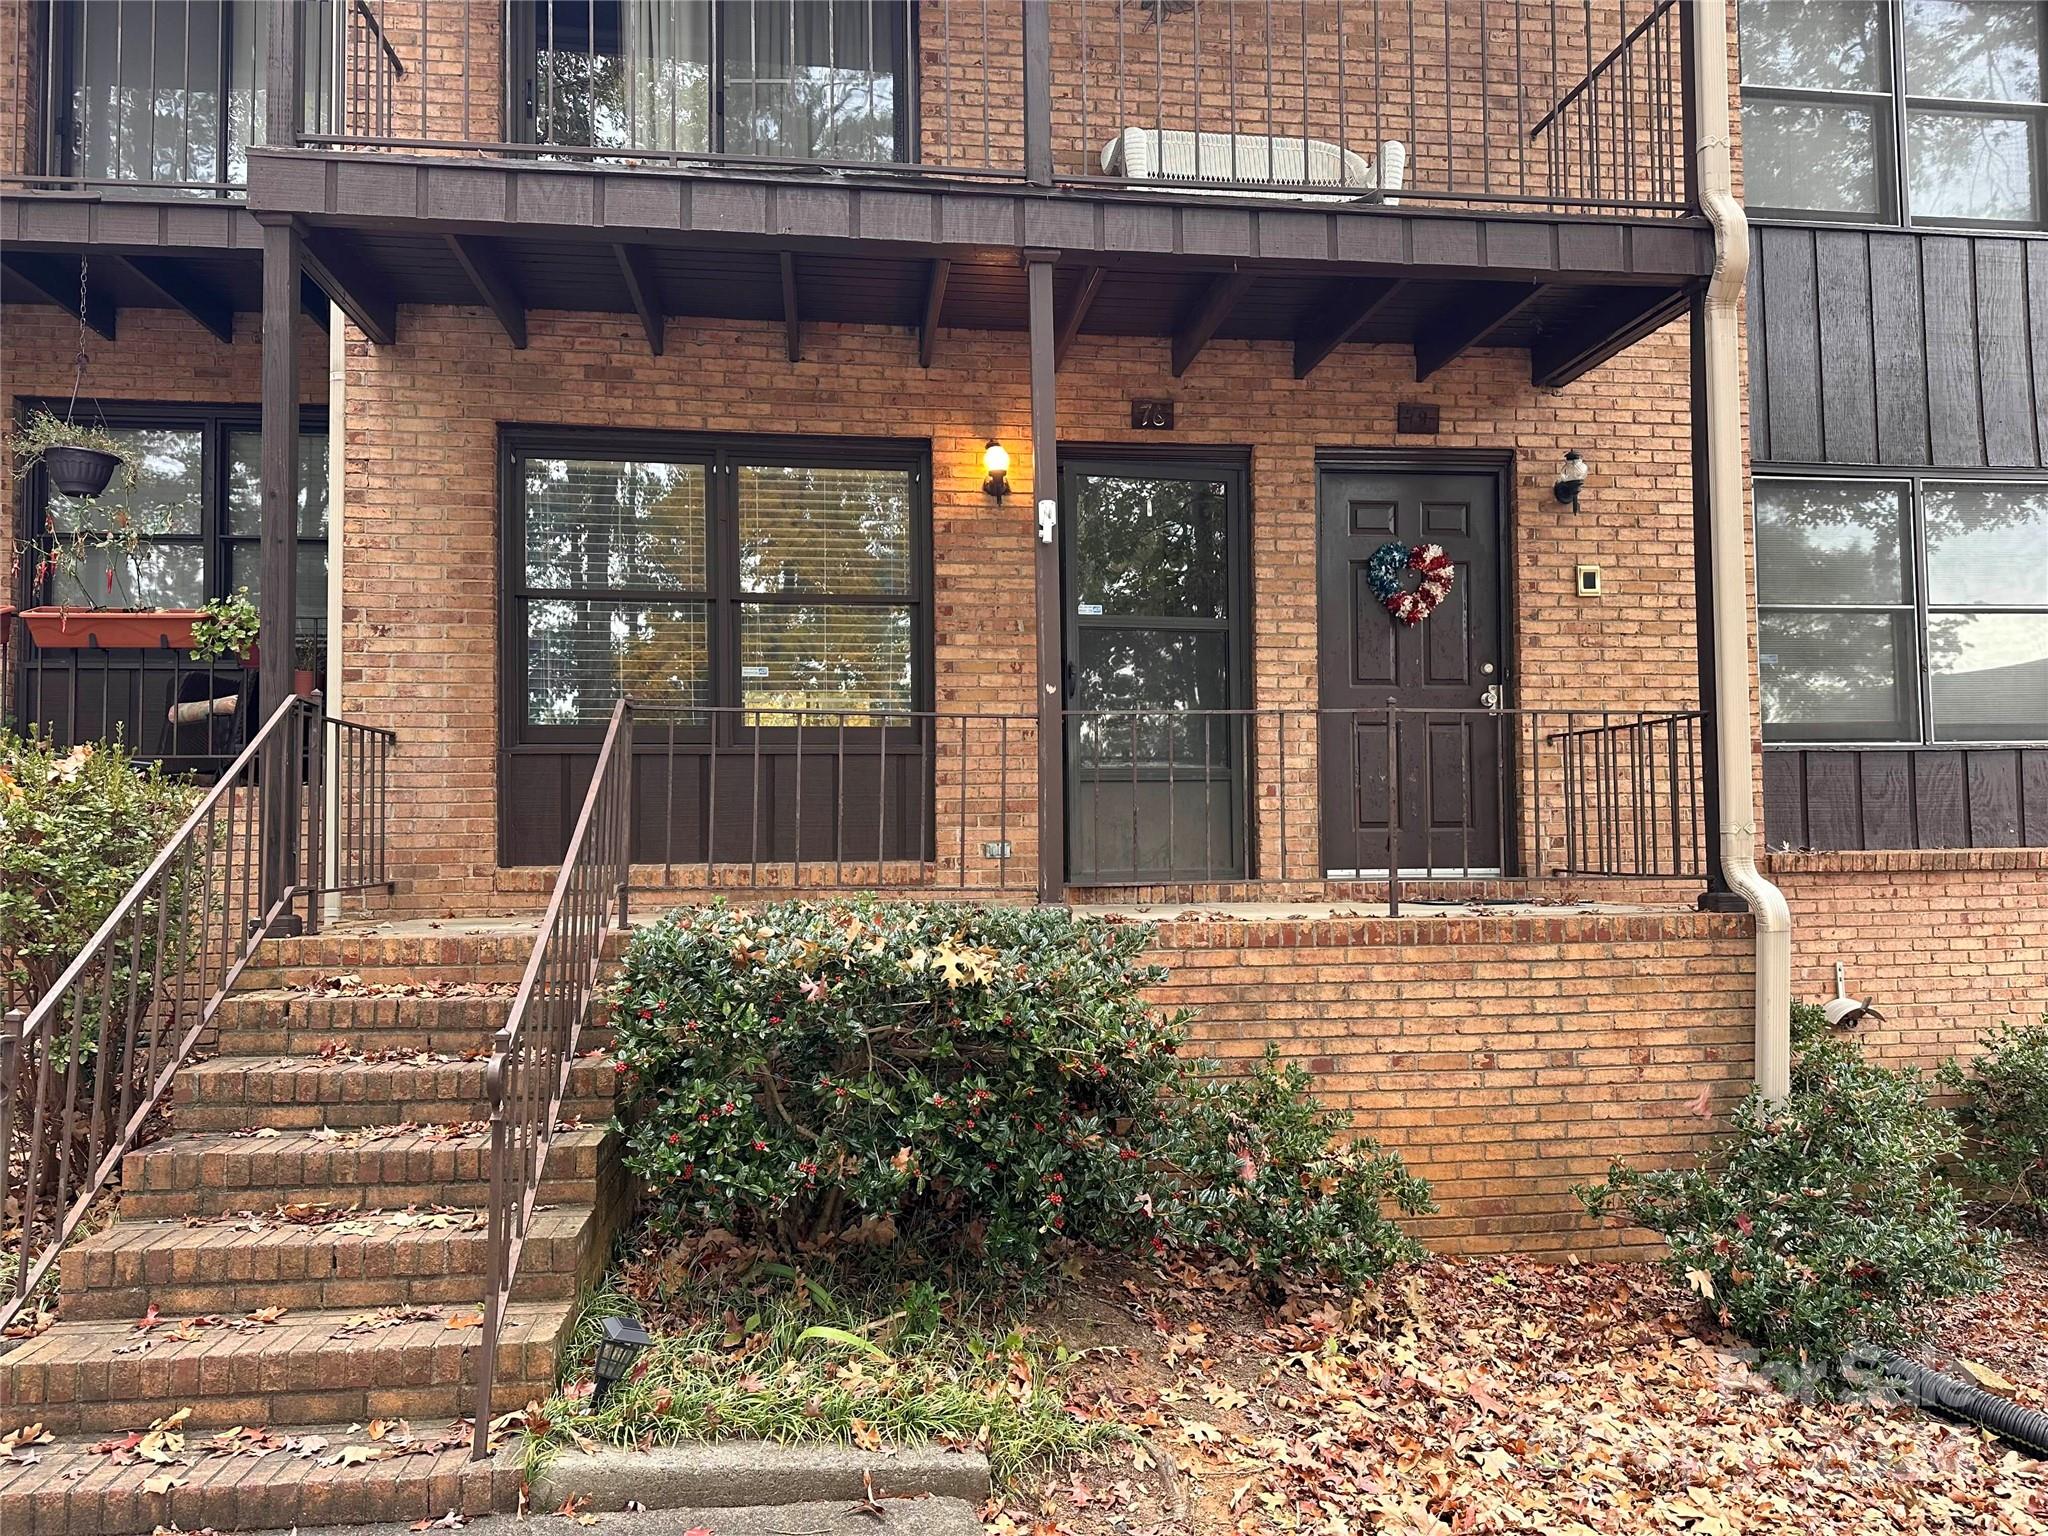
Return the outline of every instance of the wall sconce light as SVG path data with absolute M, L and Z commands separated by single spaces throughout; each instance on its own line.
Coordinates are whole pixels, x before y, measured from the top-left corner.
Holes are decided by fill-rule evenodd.
M 1006 448 L 998 441 L 992 439 L 986 444 L 982 461 L 987 476 L 983 486 L 984 492 L 1000 504 L 1011 491 L 1006 477 L 1010 466 L 1010 458 Z
M 594 1390 L 592 1400 L 594 1406 L 601 1404 L 615 1386 L 629 1374 L 638 1356 L 654 1342 L 652 1336 L 640 1325 L 626 1318 L 613 1316 L 604 1320 L 602 1336 L 596 1347 L 593 1363 Z
M 1576 511 L 1581 488 L 1588 475 L 1588 466 L 1577 450 L 1569 450 L 1565 455 L 1559 477 L 1553 487 L 1554 496 L 1559 503 L 1570 505 Z

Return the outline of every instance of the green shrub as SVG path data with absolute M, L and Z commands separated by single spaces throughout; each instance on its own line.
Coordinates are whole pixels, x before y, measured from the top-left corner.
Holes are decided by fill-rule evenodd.
M 141 766 L 119 743 L 85 745 L 61 752 L 40 734 L 19 735 L 0 728 L 0 986 L 11 1005 L 26 1005 L 46 992 L 189 812 L 194 793 L 188 785 L 165 776 L 158 765 Z
M 1210 1064 L 1180 1057 L 1187 1019 L 1148 1008 L 1140 993 L 1164 974 L 1140 960 L 1151 934 L 1144 926 L 1083 920 L 1056 909 L 854 902 L 787 902 L 751 914 L 721 905 L 680 913 L 635 935 L 613 996 L 630 1166 L 648 1183 L 657 1227 L 678 1236 L 710 1224 L 781 1245 L 906 1242 L 934 1254 L 971 1253 L 1004 1270 L 1030 1267 L 1063 1238 L 1130 1252 L 1199 1249 L 1227 1253 L 1257 1267 L 1368 1278 L 1416 1251 L 1381 1211 L 1388 1200 L 1410 1211 L 1429 1209 L 1427 1188 L 1374 1144 L 1339 1145 L 1340 1120 L 1306 1097 L 1306 1075 L 1268 1060 L 1246 1080 L 1221 1079 Z
M 1644 1172 L 1615 1163 L 1605 1183 L 1578 1192 L 1593 1214 L 1619 1213 L 1665 1237 L 1670 1249 L 1664 1263 L 1771 1360 L 1799 1365 L 1823 1386 L 1833 1378 L 1846 1351 L 1863 1342 L 1891 1348 L 1913 1342 L 1923 1331 L 1928 1304 L 1989 1288 L 1998 1281 L 1998 1238 L 1968 1229 L 1959 1194 L 1939 1170 L 1960 1148 L 1960 1131 L 1953 1117 L 1930 1103 L 1928 1082 L 1918 1071 L 1886 1069 L 1867 1063 L 1854 1039 L 1833 1036 L 1817 1009 L 1795 1009 L 1792 1087 L 1782 1102 L 1752 1094 L 1736 1109 L 1729 1142 L 1691 1169 Z
M 2048 1027 L 2006 1025 L 1981 1036 L 1982 1053 L 1973 1058 L 1968 1075 L 1952 1062 L 1943 1069 L 1944 1083 L 1964 1095 L 1960 1115 L 1968 1140 L 1968 1168 L 1973 1177 L 2003 1201 L 2026 1208 L 2037 1217 L 2048 1213 Z

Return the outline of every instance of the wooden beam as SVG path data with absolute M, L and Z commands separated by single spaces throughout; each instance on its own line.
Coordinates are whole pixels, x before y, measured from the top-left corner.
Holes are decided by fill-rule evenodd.
M 137 282 L 155 294 L 165 307 L 181 310 L 225 345 L 233 342 L 233 312 L 230 304 L 206 285 L 170 263 L 138 257 L 115 256 L 113 262 L 127 270 Z
M 382 281 L 366 265 L 348 237 L 330 230 L 305 233 L 299 243 L 304 270 L 330 299 L 376 344 L 389 346 L 395 342 L 397 304 Z
M 1172 340 L 1172 372 L 1175 377 L 1182 376 L 1255 280 L 1253 273 L 1237 270 L 1219 276 L 1212 280 L 1200 299 L 1182 322 Z
M 325 332 L 330 328 L 330 303 L 324 291 L 302 270 L 301 281 L 301 313 Z
M 1690 305 L 1692 289 L 1635 289 L 1619 293 L 1578 322 L 1538 338 L 1531 350 L 1531 383 L 1538 388 L 1562 388 L 1678 317 Z
M 622 243 L 613 244 L 613 250 L 634 311 L 639 317 L 652 354 L 659 357 L 664 351 L 666 316 L 650 254 L 646 247 Z
M 802 353 L 801 318 L 798 306 L 794 257 L 793 252 L 783 251 L 779 255 L 781 294 L 788 360 L 793 363 L 800 362 Z
M 1340 283 L 1307 313 L 1294 341 L 1293 375 L 1297 380 L 1305 378 L 1340 346 L 1352 340 L 1365 324 L 1405 287 L 1399 279 L 1361 278 Z
M 448 234 L 445 238 L 447 246 L 482 301 L 492 312 L 516 350 L 527 346 L 526 311 L 524 301 L 506 270 L 499 254 L 487 240 L 476 236 Z
M 11 277 L 37 294 L 46 302 L 75 315 L 79 307 L 80 262 L 76 259 L 60 256 L 15 252 L 0 255 L 0 263 Z M 112 299 L 103 286 L 95 291 L 88 271 L 85 323 L 108 340 L 116 339 L 116 312 Z
M 1064 900 L 1066 875 L 1065 755 L 1064 698 L 1061 680 L 1065 630 L 1061 586 L 1062 565 L 1057 506 L 1059 491 L 1053 289 L 1054 264 L 1050 259 L 1029 261 L 1027 274 L 1032 481 L 1032 506 L 1028 514 L 1034 538 L 1035 647 L 1037 679 L 1038 900 L 1054 904 Z
M 1100 291 L 1107 271 L 1101 265 L 1091 265 L 1084 270 L 1081 282 L 1070 297 L 1065 312 L 1058 316 L 1055 327 L 1054 356 L 1056 370 L 1063 365 L 1071 345 L 1076 338 Z
M 918 335 L 918 366 L 928 369 L 932 363 L 936 332 L 942 311 L 952 263 L 948 258 L 938 258 L 931 261 L 923 312 Z
M 1497 284 L 1478 299 L 1455 296 L 1419 327 L 1414 345 L 1417 382 L 1425 381 L 1471 348 L 1476 347 L 1543 293 L 1546 285 L 1531 283 Z
M 300 401 L 298 331 L 301 302 L 301 232 L 290 220 L 263 226 L 262 311 L 260 366 L 260 630 L 263 642 L 259 675 L 260 719 L 268 720 L 292 695 L 297 585 L 297 499 Z M 299 736 L 286 730 L 265 760 L 260 800 L 262 823 L 262 912 L 280 902 L 297 871 Z

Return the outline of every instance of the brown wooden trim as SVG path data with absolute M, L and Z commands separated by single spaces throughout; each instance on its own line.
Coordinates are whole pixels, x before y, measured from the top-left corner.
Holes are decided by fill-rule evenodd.
M 1446 300 L 1419 330 L 1414 344 L 1416 381 L 1423 382 L 1471 349 L 1478 346 L 1545 292 L 1545 285 L 1538 283 L 1501 284 L 1479 299 L 1459 296 Z
M 1104 282 L 1107 269 L 1100 265 L 1090 265 L 1083 270 L 1081 278 L 1057 322 L 1054 347 L 1056 371 L 1063 366 L 1070 348 L 1092 308 Z
M 663 307 L 659 285 L 649 254 L 643 246 L 620 242 L 612 246 L 633 310 L 640 319 L 652 355 L 659 356 L 664 352 L 666 315 Z
M 308 233 L 298 244 L 303 270 L 358 328 L 378 345 L 391 345 L 396 341 L 397 305 L 395 298 L 360 258 L 348 236 L 328 231 Z
M 1211 282 L 1194 307 L 1180 322 L 1172 339 L 1171 350 L 1172 373 L 1176 378 L 1183 375 L 1256 280 L 1254 274 L 1240 270 L 1220 275 Z
M 1866 745 L 1854 747 L 1766 746 L 1764 754 L 1765 841 L 1770 847 L 1814 852 L 2048 847 L 2048 742 L 2037 744 Z
M 779 253 L 780 290 L 783 322 L 785 328 L 787 359 L 792 363 L 800 362 L 802 357 L 802 321 L 798 301 L 794 253 L 786 250 Z
M 490 309 L 515 349 L 524 349 L 527 344 L 526 305 L 490 242 L 480 237 L 450 234 L 445 237 L 449 251 L 486 307 Z
M 79 308 L 79 283 L 82 258 L 11 251 L 0 255 L 0 264 L 9 276 L 36 293 L 46 302 L 75 315 Z M 116 340 L 116 314 L 113 302 L 104 289 L 93 292 L 88 274 L 84 322 L 107 340 Z
M 181 311 L 225 345 L 233 342 L 233 311 L 228 302 L 175 264 L 164 260 L 137 256 L 114 256 L 108 259 L 121 265 L 141 284 L 159 297 L 165 306 Z
M 1560 331 L 1556 336 L 1540 338 L 1531 348 L 1531 380 L 1534 388 L 1559 389 L 1577 380 L 1644 337 L 1655 332 L 1689 309 L 1692 292 L 1652 289 L 1621 294 L 1600 307 L 1581 325 Z
M 920 367 L 928 369 L 932 363 L 937 330 L 943 310 L 944 300 L 952 265 L 950 258 L 935 258 L 931 263 L 918 335 L 918 361 Z
M 1309 326 L 1297 334 L 1294 344 L 1293 377 L 1303 380 L 1336 349 L 1353 338 L 1376 312 L 1402 292 L 1405 285 L 1398 279 L 1368 278 L 1349 280 L 1337 286 L 1329 295 Z
M 1060 681 L 1063 635 L 1059 538 L 1042 536 L 1036 519 L 1040 510 L 1051 507 L 1056 521 L 1059 487 L 1057 436 L 1056 362 L 1053 261 L 1046 259 L 1028 263 L 1032 469 L 1038 740 L 1038 895 L 1040 902 L 1058 902 L 1065 896 L 1065 835 L 1064 754 Z

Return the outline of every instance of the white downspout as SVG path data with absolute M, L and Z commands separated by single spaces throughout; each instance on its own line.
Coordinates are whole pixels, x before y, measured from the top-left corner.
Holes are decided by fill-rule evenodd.
M 1789 1091 L 1791 915 L 1783 893 L 1758 870 L 1752 719 L 1751 615 L 1746 566 L 1748 535 L 1742 468 L 1739 359 L 1741 295 L 1750 260 L 1749 226 L 1733 190 L 1729 33 L 1726 0 L 1692 0 L 1692 119 L 1698 198 L 1715 234 L 1715 261 L 1703 305 L 1704 396 L 1693 408 L 1704 411 L 1714 645 L 1714 768 L 1719 784 L 1721 866 L 1730 888 L 1745 901 L 1755 920 L 1755 1081 L 1762 1094 L 1779 1098 Z

